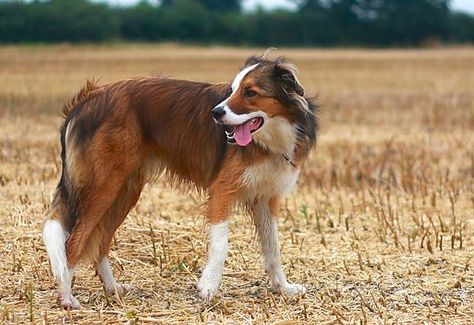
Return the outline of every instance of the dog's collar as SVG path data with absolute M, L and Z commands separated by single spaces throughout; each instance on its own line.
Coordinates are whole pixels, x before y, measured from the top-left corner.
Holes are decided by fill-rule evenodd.
M 295 161 L 288 156 L 288 154 L 282 154 L 283 157 L 287 163 L 288 163 L 295 168 L 299 168 L 298 167 Z

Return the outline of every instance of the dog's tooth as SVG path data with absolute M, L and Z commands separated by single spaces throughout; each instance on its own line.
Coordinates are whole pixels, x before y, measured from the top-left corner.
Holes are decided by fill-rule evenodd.
M 231 132 L 225 131 L 227 139 L 229 140 L 233 140 L 234 136 L 234 132 Z

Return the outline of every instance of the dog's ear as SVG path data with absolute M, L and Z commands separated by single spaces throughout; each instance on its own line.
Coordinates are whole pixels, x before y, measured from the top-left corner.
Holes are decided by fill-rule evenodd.
M 278 79 L 281 83 L 282 87 L 285 91 L 285 92 L 290 93 L 294 92 L 300 96 L 304 96 L 304 89 L 298 81 L 296 77 L 295 72 L 296 68 L 289 64 L 284 63 L 280 63 L 275 65 L 275 74 Z

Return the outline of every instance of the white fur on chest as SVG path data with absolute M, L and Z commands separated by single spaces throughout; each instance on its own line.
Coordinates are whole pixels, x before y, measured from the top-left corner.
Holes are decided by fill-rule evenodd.
M 274 157 L 251 167 L 247 168 L 242 176 L 242 184 L 243 186 L 242 201 L 251 201 L 257 198 L 263 198 L 268 199 L 276 195 L 281 196 L 289 193 L 294 187 L 297 181 L 299 174 L 299 169 L 294 167 L 285 161 L 283 157 Z

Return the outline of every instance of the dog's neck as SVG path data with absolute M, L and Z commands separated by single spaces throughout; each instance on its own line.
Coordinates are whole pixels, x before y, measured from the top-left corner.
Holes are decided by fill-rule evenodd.
M 293 167 L 295 168 L 299 168 L 296 162 L 293 157 L 295 155 L 290 156 L 287 154 L 282 154 L 283 159 L 289 164 Z

